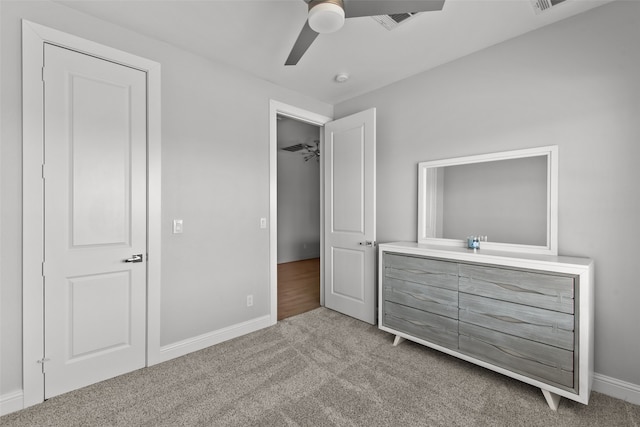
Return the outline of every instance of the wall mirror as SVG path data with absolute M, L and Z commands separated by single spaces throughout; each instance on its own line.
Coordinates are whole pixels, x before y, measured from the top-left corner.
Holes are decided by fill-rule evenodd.
M 480 249 L 540 254 L 557 255 L 558 146 L 547 146 L 535 148 L 422 162 L 418 164 L 418 243 L 467 247 L 467 236 L 487 236 L 487 241 L 480 241 Z

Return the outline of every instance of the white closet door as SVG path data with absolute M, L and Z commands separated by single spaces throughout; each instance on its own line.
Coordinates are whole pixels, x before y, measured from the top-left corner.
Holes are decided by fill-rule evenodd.
M 146 148 L 147 138 L 146 73 L 57 46 L 45 45 L 45 164 L 43 170 L 45 181 L 45 262 L 43 267 L 45 282 L 45 396 L 50 397 L 143 367 L 146 362 L 146 205 Z

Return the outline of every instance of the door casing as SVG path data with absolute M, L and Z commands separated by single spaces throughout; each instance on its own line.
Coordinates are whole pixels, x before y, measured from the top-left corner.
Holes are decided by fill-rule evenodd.
M 44 401 L 44 372 L 46 368 L 44 341 L 44 293 L 43 272 L 44 234 L 44 206 L 43 163 L 44 159 L 43 96 L 43 86 L 42 73 L 44 44 L 51 44 L 141 70 L 147 74 L 147 226 L 148 230 L 147 245 L 147 366 L 158 363 L 160 351 L 161 184 L 161 144 L 160 65 L 155 62 L 28 21 L 22 20 L 23 122 L 23 235 L 22 239 L 23 311 L 23 407 L 31 406 Z
M 271 324 L 277 324 L 277 199 L 277 114 L 285 116 L 320 127 L 320 141 L 323 141 L 324 125 L 333 120 L 333 118 L 314 112 L 273 100 L 271 100 L 269 113 L 270 133 L 270 145 L 269 149 L 270 157 L 270 213 L 269 217 L 270 289 L 270 306 Z M 324 249 L 324 213 L 323 196 L 324 192 L 323 165 L 323 158 L 321 154 L 320 159 L 320 179 L 321 185 L 320 196 L 320 253 L 322 254 Z M 320 305 L 324 307 L 324 263 L 322 255 L 320 259 Z M 324 148 L 320 147 L 321 153 Z

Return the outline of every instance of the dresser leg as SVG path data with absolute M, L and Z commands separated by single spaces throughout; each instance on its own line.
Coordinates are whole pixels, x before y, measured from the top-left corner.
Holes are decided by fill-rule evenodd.
M 561 397 L 561 396 L 544 389 L 541 389 L 542 392 L 549 406 L 552 410 L 557 411 Z
M 395 340 L 394 338 L 393 346 L 397 346 L 398 345 L 404 341 L 406 339 L 400 336 L 396 335 Z

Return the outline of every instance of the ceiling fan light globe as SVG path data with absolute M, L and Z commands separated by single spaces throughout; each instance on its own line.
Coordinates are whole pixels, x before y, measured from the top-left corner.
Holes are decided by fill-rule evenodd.
M 318 33 L 331 33 L 337 31 L 344 25 L 345 17 L 344 10 L 338 5 L 330 3 L 321 3 L 309 10 L 308 18 L 309 26 Z

